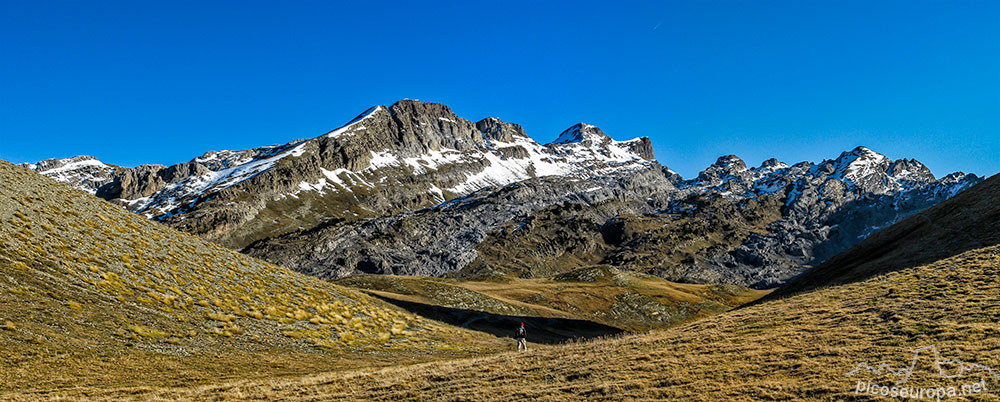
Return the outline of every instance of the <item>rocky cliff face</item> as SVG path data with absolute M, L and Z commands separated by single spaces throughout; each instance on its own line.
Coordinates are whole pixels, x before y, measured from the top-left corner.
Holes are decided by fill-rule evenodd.
M 614 171 L 579 181 L 556 176 L 522 181 L 505 187 L 485 189 L 435 207 L 365 221 L 343 221 L 255 243 L 244 251 L 315 275 L 334 278 L 359 273 L 477 277 L 504 275 L 545 278 L 592 265 L 608 265 L 655 275 L 679 282 L 735 284 L 759 288 L 774 287 L 877 231 L 981 181 L 974 175 L 954 174 L 940 180 L 925 175 L 920 179 L 896 167 L 909 163 L 883 162 L 882 156 L 861 147 L 828 161 L 790 165 L 771 160 L 754 169 L 735 156 L 724 156 L 694 179 L 677 185 L 665 168 L 651 164 L 633 171 Z M 855 173 L 868 165 L 873 167 L 862 174 Z
M 297 270 L 332 279 L 357 273 L 478 276 L 494 274 L 545 277 L 598 263 L 653 274 L 676 281 L 737 284 L 762 288 L 778 285 L 880 229 L 950 197 L 983 180 L 976 176 L 956 172 L 938 180 L 922 163 L 909 159 L 892 160 L 862 146 L 825 161 L 788 164 L 773 159 L 753 168 L 734 155 L 723 156 L 690 181 L 655 162 L 648 137 L 617 142 L 595 126 L 582 123 L 570 127 L 545 146 L 528 137 L 521 126 L 491 117 L 475 122 L 459 118 L 445 105 L 405 100 L 392 105 L 372 107 L 342 127 L 315 138 L 249 150 L 211 152 L 175 166 L 144 165 L 132 169 L 105 165 L 91 158 L 43 161 L 33 168 L 164 223 Z
M 263 256 L 311 274 L 327 278 L 336 278 L 357 273 L 439 276 L 461 270 L 478 257 L 477 248 L 497 229 L 549 207 L 562 204 L 596 205 L 613 200 L 621 204 L 621 210 L 637 210 L 652 211 L 666 205 L 664 195 L 675 190 L 653 163 L 648 168 L 625 173 L 591 177 L 587 179 L 568 179 L 557 176 L 534 178 L 499 187 L 491 187 L 431 207 L 385 217 L 351 221 L 339 221 L 255 243 L 243 251 L 251 255 Z M 602 210 L 595 213 L 599 220 L 611 219 L 619 210 Z

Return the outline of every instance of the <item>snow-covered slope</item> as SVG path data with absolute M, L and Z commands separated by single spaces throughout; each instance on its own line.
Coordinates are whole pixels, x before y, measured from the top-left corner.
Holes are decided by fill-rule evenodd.
M 170 217 L 186 204 L 206 201 L 210 194 L 224 190 L 270 169 L 283 158 L 301 156 L 303 149 L 302 140 L 279 146 L 267 146 L 244 151 L 215 151 L 209 152 L 191 162 L 204 167 L 204 169 L 196 169 L 197 173 L 167 184 L 153 196 L 132 200 L 123 200 L 130 204 L 133 209 L 144 214 L 148 217 Z
M 69 158 L 55 159 L 48 159 L 32 164 L 23 164 L 21 165 L 58 181 L 71 184 L 75 187 L 94 195 L 98 188 L 112 180 L 116 171 L 121 170 L 117 166 L 105 164 L 92 156 L 81 155 Z

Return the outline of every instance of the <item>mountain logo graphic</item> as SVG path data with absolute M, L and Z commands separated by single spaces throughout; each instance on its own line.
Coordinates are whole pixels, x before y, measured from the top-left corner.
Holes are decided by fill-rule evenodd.
M 853 369 L 846 373 L 847 378 L 866 372 L 873 375 L 891 375 L 897 379 L 894 385 L 903 385 L 908 381 L 922 355 L 933 355 L 933 367 L 937 369 L 939 376 L 946 379 L 957 379 L 972 375 L 973 372 L 979 372 L 982 379 L 990 377 L 994 380 L 1000 380 L 1000 374 L 990 367 L 980 364 L 964 362 L 956 359 L 942 359 L 935 345 L 930 345 L 915 349 L 913 357 L 908 368 L 893 369 L 888 363 L 881 363 L 874 367 L 865 362 L 858 363 Z

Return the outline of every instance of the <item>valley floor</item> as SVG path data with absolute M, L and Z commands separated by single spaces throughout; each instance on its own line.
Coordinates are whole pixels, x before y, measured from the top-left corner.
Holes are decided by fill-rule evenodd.
M 429 318 L 506 337 L 520 321 L 526 321 L 534 341 L 550 343 L 575 338 L 589 338 L 623 332 L 642 332 L 670 327 L 723 312 L 760 298 L 771 292 L 732 285 L 712 285 L 675 283 L 661 278 L 607 266 L 594 266 L 561 274 L 551 278 L 519 278 L 504 276 L 483 280 L 377 275 L 366 275 L 344 278 L 335 283 L 365 290 L 374 295 Z
M 667 330 L 557 346 L 539 347 L 522 354 L 508 352 L 484 357 L 286 378 L 240 381 L 185 388 L 143 388 L 108 390 L 75 389 L 61 392 L 58 396 L 116 399 L 277 400 L 689 400 L 701 401 L 740 400 L 794 401 L 799 400 L 880 400 L 884 398 L 856 391 L 859 383 L 893 384 L 901 379 L 886 374 L 877 375 L 868 371 L 850 372 L 864 362 L 875 368 L 881 362 L 898 369 L 914 365 L 905 387 L 942 387 L 982 381 L 987 390 L 968 396 L 964 400 L 999 400 L 1000 375 L 989 367 L 1000 367 L 1000 286 L 995 279 L 1000 272 L 1000 245 L 971 251 L 934 263 L 734 310 Z M 934 346 L 941 356 L 914 352 Z

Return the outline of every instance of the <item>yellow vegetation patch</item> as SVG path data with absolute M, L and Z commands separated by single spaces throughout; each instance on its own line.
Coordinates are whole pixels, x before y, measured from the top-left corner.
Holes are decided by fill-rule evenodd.
M 166 332 L 162 331 L 147 326 L 139 325 L 132 325 L 129 329 L 136 334 L 143 337 L 152 338 L 161 338 L 170 335 Z
M 352 345 L 341 344 L 336 331 L 347 330 L 345 321 L 332 322 L 331 314 L 358 315 L 388 331 L 392 319 L 406 319 L 407 314 L 392 306 L 359 293 L 224 249 L 123 209 L 19 167 L 0 160 L 0 213 L 0 270 L 0 349 L 6 357 L 0 372 L 0 399 L 34 390 L 81 389 L 92 386 L 187 385 L 240 375 L 264 376 L 280 372 L 287 374 L 306 367 L 335 367 L 373 357 L 356 354 L 378 343 L 376 337 L 360 334 Z M 384 363 L 456 356 L 428 353 L 421 344 L 408 349 L 401 347 L 378 357 Z M 438 343 L 454 341 L 455 335 L 423 326 L 422 334 Z M 496 348 L 501 344 L 490 336 L 484 343 Z M 481 352 L 474 348 L 463 348 L 463 353 Z M 93 399 L 77 395 L 66 400 Z

